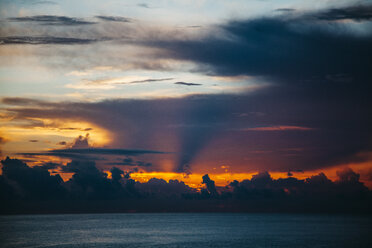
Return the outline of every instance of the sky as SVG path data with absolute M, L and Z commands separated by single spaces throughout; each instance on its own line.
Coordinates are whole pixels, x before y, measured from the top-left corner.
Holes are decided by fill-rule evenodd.
M 65 183 L 71 180 L 76 170 L 66 169 L 70 164 L 91 163 L 112 181 L 112 166 L 130 174 L 132 179 L 140 183 L 147 183 L 152 178 L 183 181 L 194 190 L 209 186 L 202 177 L 206 173 L 219 188 L 268 172 L 273 180 L 294 177 L 298 180 L 305 180 L 317 175 L 324 175 L 333 182 L 342 181 L 342 173 L 347 173 L 372 189 L 372 86 L 372 1 L 301 1 L 297 0 L 203 1 L 85 1 L 0 0 L 0 155 L 4 162 L 7 157 L 19 159 L 29 166 L 45 167 L 51 175 L 59 174 Z

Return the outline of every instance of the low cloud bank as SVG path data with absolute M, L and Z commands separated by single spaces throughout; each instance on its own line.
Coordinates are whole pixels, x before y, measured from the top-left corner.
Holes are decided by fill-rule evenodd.
M 65 172 L 75 173 L 70 180 L 64 182 L 59 174 L 51 175 L 49 171 L 50 166 L 40 166 L 30 167 L 20 160 L 7 158 L 2 162 L 2 174 L 0 178 L 0 198 L 2 203 L 0 207 L 0 213 L 49 213 L 90 212 L 325 212 L 334 213 L 339 212 L 370 213 L 372 204 L 372 192 L 359 181 L 359 175 L 350 169 L 338 172 L 339 179 L 333 182 L 322 173 L 303 180 L 292 177 L 273 179 L 268 172 L 261 172 L 248 179 L 239 182 L 234 181 L 224 187 L 216 187 L 214 182 L 207 173 L 201 180 L 205 187 L 199 191 L 190 187 L 181 181 L 175 180 L 166 181 L 162 179 L 153 178 L 143 184 L 130 178 L 130 173 L 115 167 L 111 169 L 111 178 L 105 173 L 97 168 L 94 162 L 88 161 L 73 161 L 62 167 Z

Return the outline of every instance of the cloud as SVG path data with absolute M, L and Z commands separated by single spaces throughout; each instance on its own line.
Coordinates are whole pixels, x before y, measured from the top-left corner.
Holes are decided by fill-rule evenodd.
M 118 162 L 114 162 L 106 163 L 107 165 L 128 166 L 134 166 L 145 167 L 149 167 L 153 166 L 153 164 L 148 162 L 140 161 L 136 161 L 133 159 L 129 157 L 128 157 L 124 159 L 123 160 Z
M 371 132 L 370 107 L 372 103 L 368 94 L 354 85 L 337 85 L 337 88 L 323 88 L 323 94 L 319 94 L 320 88 L 313 86 L 299 88 L 286 86 L 267 88 L 247 94 L 233 95 L 197 95 L 180 98 L 152 99 L 146 100 L 112 99 L 99 102 L 32 102 L 32 106 L 23 98 L 24 106 L 20 105 L 20 100 L 4 98 L 2 102 L 15 103 L 5 109 L 15 120 L 42 119 L 80 121 L 91 123 L 113 134 L 112 147 L 138 147 L 153 151 L 155 147 L 161 151 L 177 152 L 169 155 L 174 164 L 174 171 L 185 172 L 200 170 L 195 164 L 207 164 L 213 161 L 224 161 L 237 170 L 243 170 L 248 163 L 252 169 L 277 170 L 286 172 L 290 170 L 313 170 L 350 162 L 356 162 L 368 159 L 357 155 L 361 152 L 372 150 L 370 139 L 366 134 Z M 49 151 L 61 156 L 76 155 L 81 151 L 74 153 L 67 151 Z M 235 130 L 243 130 L 249 127 L 267 130 L 238 132 Z M 235 113 L 263 113 L 259 115 L 251 114 L 240 117 Z M 93 150 L 83 154 L 85 155 L 97 153 Z M 255 153 L 256 149 L 263 153 Z
M 29 140 L 29 142 L 34 143 L 39 142 L 39 140 Z
M 243 131 L 309 131 L 314 129 L 312 128 L 297 126 L 267 126 L 265 127 L 259 127 L 240 129 Z
M 140 150 L 122 149 L 102 148 L 69 148 L 67 149 L 59 149 L 51 150 L 51 153 L 57 154 L 61 153 L 61 154 L 65 153 L 74 154 L 86 154 L 107 155 L 120 155 L 129 156 L 127 155 L 133 156 L 145 154 L 164 154 L 168 152 L 157 151 L 147 150 Z
M 142 83 L 157 82 L 168 81 L 174 79 L 172 78 L 161 78 L 153 79 L 149 78 L 151 79 L 137 80 L 126 82 L 118 82 L 114 84 L 133 84 Z
M 38 36 L 9 36 L 7 37 L 0 37 L 0 45 L 15 44 L 22 44 L 37 45 L 46 44 L 67 45 L 80 45 L 89 44 L 100 41 L 102 40 L 93 39 L 73 38 L 62 37 L 44 36 L 36 37 Z
M 16 159 L 10 159 L 8 156 L 6 159 L 1 161 L 2 165 L 2 176 L 16 183 L 19 187 L 14 188 L 15 195 L 11 198 L 22 198 L 36 200 L 48 199 L 63 198 L 64 192 L 62 185 L 63 181 L 59 175 L 51 176 L 46 168 L 42 167 L 37 167 L 31 168 L 21 161 Z
M 36 1 L 31 4 L 40 5 L 58 5 L 58 3 L 51 1 Z
M 174 84 L 180 85 L 191 86 L 199 86 L 203 84 L 194 83 L 180 82 L 175 82 Z
M 95 16 L 95 17 L 104 21 L 119 22 L 123 22 L 128 23 L 132 22 L 132 19 L 124 17 L 116 16 Z
M 11 97 L 9 98 L 3 98 L 1 99 L 1 103 L 11 105 L 16 105 L 20 106 L 24 105 L 39 106 L 45 103 L 45 101 L 41 101 L 41 100 L 27 98 L 17 97 Z
M 360 175 L 356 173 L 350 168 L 347 168 L 341 171 L 337 171 L 337 174 L 339 178 L 339 182 L 342 183 L 354 183 L 359 182 Z
M 5 144 L 7 142 L 7 138 L 6 140 L 5 138 L 0 136 L 0 145 L 3 144 Z
M 85 137 L 81 136 L 81 135 L 74 140 L 71 146 L 72 149 L 80 149 L 89 148 L 90 146 L 88 142 L 89 136 L 88 132 Z
M 80 19 L 63 16 L 47 15 L 39 15 L 35 16 L 15 17 L 8 18 L 7 20 L 13 22 L 32 22 L 44 25 L 66 26 L 86 25 L 97 24 L 94 22 L 85 21 L 81 19 Z
M 3 173 L 0 177 L 0 198 L 2 202 L 0 209 L 0 213 L 57 213 L 78 212 L 179 212 L 201 211 L 226 212 L 329 212 L 370 213 L 372 202 L 372 194 L 364 185 L 359 182 L 359 178 L 352 176 L 353 180 L 340 181 L 332 182 L 322 173 L 303 180 L 292 177 L 276 179 L 272 179 L 268 172 L 262 172 L 240 182 L 235 181 L 225 187 L 220 187 L 218 192 L 213 182 L 208 175 L 203 175 L 203 183 L 207 186 L 199 192 L 181 181 L 175 180 L 166 181 L 162 179 L 154 178 L 142 183 L 130 179 L 126 172 L 116 167 L 110 168 L 111 178 L 105 173 L 97 168 L 94 162 L 88 161 L 73 161 L 62 167 L 64 172 L 74 173 L 70 180 L 64 182 L 58 174 L 54 176 L 48 172 L 47 168 L 55 168 L 54 164 L 50 165 L 31 167 L 19 160 L 7 158 L 1 162 L 3 166 Z M 349 170 L 345 173 L 349 175 L 356 173 Z
M 275 9 L 275 11 L 284 12 L 292 12 L 296 10 L 297 9 L 291 8 L 277 8 L 279 9 Z
M 356 21 L 368 21 L 372 19 L 372 5 L 357 5 L 355 6 L 351 6 L 340 8 L 332 8 L 328 10 L 324 11 L 322 11 L 319 13 L 311 15 L 312 17 L 320 20 L 331 21 L 353 20 Z
M 328 12 L 324 10 L 315 12 L 242 20 L 232 20 L 215 26 L 213 32 L 208 30 L 199 36 L 159 35 L 137 39 L 136 45 L 156 49 L 156 58 L 190 62 L 197 65 L 199 73 L 221 76 L 249 76 L 268 85 L 254 91 L 231 95 L 224 94 L 198 95 L 176 98 L 142 100 L 114 99 L 88 103 L 70 102 L 53 103 L 47 102 L 33 102 L 29 105 L 21 103 L 27 99 L 4 98 L 3 102 L 19 102 L 4 109 L 15 116 L 17 120 L 28 120 L 33 118 L 64 119 L 90 122 L 114 134 L 113 147 L 138 147 L 150 150 L 157 149 L 166 151 L 170 146 L 178 151 L 174 170 L 179 172 L 190 171 L 196 163 L 207 164 L 209 160 L 223 161 L 228 160 L 242 168 L 248 164 L 255 169 L 288 171 L 317 169 L 367 159 L 357 155 L 372 150 L 371 140 L 367 134 L 372 132 L 370 85 L 371 73 L 370 56 L 372 49 L 372 35 L 368 31 L 361 33 L 355 27 L 358 23 L 320 21 L 308 16 Z M 261 113 L 238 117 L 235 113 Z M 235 132 L 249 127 L 249 132 Z
M 366 51 L 371 51 L 372 36 L 369 32 L 359 35 L 346 23 L 333 23 L 329 25 L 307 17 L 319 15 L 324 12 L 312 12 L 291 16 L 266 17 L 244 20 L 232 20 L 224 24 L 219 25 L 216 30 L 199 37 L 184 39 L 168 39 L 162 36 L 158 40 L 144 41 L 144 45 L 159 48 L 164 51 L 157 54 L 161 57 L 191 62 L 199 64 L 199 71 L 209 75 L 230 76 L 237 76 L 241 75 L 265 77 L 274 83 L 298 83 L 301 79 L 303 84 L 306 80 L 325 79 L 327 75 L 336 75 L 342 73 L 354 79 L 370 76 L 369 61 Z
M 201 178 L 203 179 L 202 183 L 206 185 L 208 192 L 212 197 L 214 197 L 218 196 L 218 194 L 215 186 L 215 182 L 212 180 L 210 178 L 208 174 L 206 174 Z
M 136 5 L 139 7 L 145 8 L 149 9 L 151 7 L 146 3 L 140 3 Z

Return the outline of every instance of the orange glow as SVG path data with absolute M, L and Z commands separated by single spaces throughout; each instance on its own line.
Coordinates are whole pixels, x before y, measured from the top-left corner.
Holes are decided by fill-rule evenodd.
M 11 125 L 6 122 L 0 128 L 0 132 L 7 141 L 2 147 L 3 154 L 7 154 L 11 155 L 16 153 L 31 152 L 38 152 L 53 149 L 62 148 L 58 143 L 63 141 L 67 143 L 71 143 L 73 139 L 81 135 L 85 136 L 85 134 L 89 133 L 89 141 L 91 146 L 103 146 L 109 144 L 112 140 L 110 132 L 92 123 L 69 120 L 63 120 L 42 119 L 37 118 L 28 120 L 41 123 L 41 124 L 33 126 L 29 123 L 17 123 L 17 125 Z M 38 142 L 30 142 L 30 140 L 34 140 Z
M 183 181 L 187 185 L 194 188 L 199 188 L 203 187 L 202 180 L 202 176 L 207 173 L 198 173 L 187 175 L 181 173 L 169 172 L 139 172 L 137 173 L 131 173 L 131 178 L 137 181 L 142 182 L 146 182 L 153 178 L 163 179 L 167 181 L 172 180 L 176 180 Z M 222 187 L 227 185 L 235 180 L 240 181 L 247 179 L 252 179 L 250 178 L 258 172 L 253 172 L 251 173 L 220 173 L 216 174 L 212 173 L 208 173 L 211 179 L 215 181 L 216 186 Z M 275 179 L 286 177 L 286 173 L 281 172 L 277 173 L 274 172 L 269 174 Z

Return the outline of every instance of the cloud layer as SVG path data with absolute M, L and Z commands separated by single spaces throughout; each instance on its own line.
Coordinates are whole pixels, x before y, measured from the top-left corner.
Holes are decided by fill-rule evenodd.
M 339 180 L 335 182 L 331 181 L 322 173 L 302 181 L 292 177 L 274 180 L 269 173 L 265 172 L 254 175 L 251 180 L 235 181 L 223 188 L 217 189 L 212 179 L 206 174 L 202 179 L 206 187 L 199 192 L 180 181 L 176 180 L 165 181 L 161 179 L 154 178 L 145 183 L 140 183 L 130 179 L 130 174 L 115 167 L 111 169 L 111 178 L 96 168 L 94 162 L 84 161 L 73 161 L 64 166 L 64 171 L 74 173 L 69 181 L 63 182 L 59 175 L 50 175 L 46 167 L 29 167 L 20 160 L 8 158 L 2 161 L 3 173 L 0 177 L 0 198 L 2 202 L 0 209 L 1 213 L 49 213 L 58 212 L 62 213 L 71 212 L 156 212 L 160 211 L 175 212 L 182 211 L 191 212 L 232 212 L 284 212 L 338 212 L 371 213 L 372 193 L 359 180 L 359 175 L 349 169 L 339 172 Z

